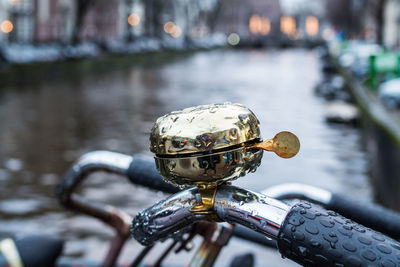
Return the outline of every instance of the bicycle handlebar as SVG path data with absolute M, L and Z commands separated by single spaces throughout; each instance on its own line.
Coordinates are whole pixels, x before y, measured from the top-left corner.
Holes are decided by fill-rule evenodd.
M 394 251 L 400 255 L 400 245 L 395 241 L 381 234 L 365 228 L 331 212 L 319 211 L 312 206 L 306 213 L 314 214 L 315 218 L 307 220 L 302 214 L 304 208 L 295 207 L 287 211 L 287 216 L 276 216 L 270 221 L 260 219 L 254 211 L 263 213 L 259 203 L 251 208 L 248 203 L 233 201 L 232 196 L 238 199 L 249 193 L 251 199 L 264 199 L 263 195 L 244 190 L 239 194 L 225 190 L 220 187 L 218 195 L 221 201 L 216 201 L 216 211 L 219 216 L 229 222 L 234 222 L 238 223 L 276 239 L 280 250 L 283 255 L 298 262 L 306 259 L 310 261 L 301 264 L 311 265 L 311 261 L 317 262 L 322 259 L 327 259 L 328 263 L 339 260 L 322 253 L 336 253 L 324 243 L 336 236 L 337 240 L 335 247 L 342 257 L 350 260 L 354 263 L 367 259 L 371 265 L 379 261 L 385 266 L 390 266 Z M 101 207 L 85 201 L 72 194 L 78 185 L 91 173 L 97 171 L 104 171 L 127 176 L 132 183 L 169 193 L 177 193 L 179 189 L 164 182 L 155 167 L 154 161 L 150 157 L 137 156 L 133 157 L 117 153 L 102 151 L 95 151 L 82 156 L 67 173 L 57 190 L 57 195 L 61 203 L 68 207 L 96 217 L 116 228 L 119 233 L 119 239 L 112 243 L 122 244 L 125 240 L 127 220 L 130 216 L 109 207 Z M 328 191 L 308 186 L 307 191 L 301 192 L 303 187 L 296 186 L 295 190 L 287 185 L 282 185 L 281 189 L 287 186 L 284 191 L 275 190 L 275 193 L 269 195 L 279 199 L 296 197 L 302 199 L 311 200 L 374 229 L 384 232 L 394 237 L 400 237 L 400 215 L 375 205 L 366 205 Z M 314 236 L 307 231 L 306 226 L 325 225 L 327 220 L 335 223 L 327 233 L 321 230 Z M 293 218 L 303 218 L 304 223 L 297 226 L 292 224 Z M 107 256 L 109 264 L 115 261 L 116 256 L 115 251 Z M 175 214 L 169 217 L 185 218 L 193 213 L 183 212 L 180 217 Z M 183 225 L 188 225 L 201 218 L 196 216 Z M 343 231 L 350 228 L 351 236 L 341 235 Z M 280 203 L 282 210 L 285 204 L 273 199 L 271 203 Z M 316 241 L 320 245 L 318 254 L 315 250 Z M 240 228 L 238 236 L 247 236 Z M 266 215 L 270 216 L 275 213 L 274 208 Z M 364 229 L 364 234 L 353 229 Z M 354 242 L 353 247 L 344 241 Z M 225 203 L 235 203 L 235 208 Z M 297 239 L 304 235 L 304 241 Z M 190 205 L 184 208 L 189 212 Z M 191 203 L 195 199 L 190 199 L 187 204 Z M 337 220 L 344 222 L 343 227 Z M 266 245 L 275 244 L 266 241 Z M 165 236 L 171 229 L 166 229 Z M 221 197 L 225 192 L 225 199 Z M 364 238 L 370 240 L 365 242 Z M 251 223 L 247 221 L 251 218 Z M 182 225 L 178 225 L 180 230 Z
M 400 243 L 378 232 L 372 230 L 356 223 L 331 211 L 327 211 L 314 205 L 307 203 L 302 203 L 294 206 L 289 213 L 284 222 L 280 231 L 277 242 L 279 250 L 283 257 L 286 257 L 300 264 L 307 266 L 399 266 Z
M 230 223 L 236 223 L 247 227 L 277 241 L 278 248 L 282 255 L 305 266 L 345 266 L 349 265 L 360 266 L 395 266 L 398 261 L 397 254 L 400 254 L 400 243 L 380 233 L 367 228 L 339 215 L 333 211 L 328 211 L 308 203 L 297 204 L 291 208 L 282 202 L 257 193 L 233 186 L 224 185 L 217 188 L 213 210 L 217 213 L 220 220 Z M 132 236 L 143 245 L 150 245 L 159 240 L 169 237 L 173 234 L 178 234 L 184 229 L 195 222 L 206 218 L 206 214 L 193 214 L 190 210 L 195 202 L 196 188 L 191 188 L 174 195 L 139 213 L 132 222 L 131 231 Z
M 328 210 L 332 210 L 363 225 L 388 235 L 396 239 L 400 239 L 400 214 L 388 209 L 373 203 L 368 203 L 348 197 L 342 194 L 332 193 L 323 189 L 308 185 L 293 183 L 288 184 L 282 184 L 270 187 L 262 192 L 262 193 L 274 198 L 282 200 L 285 199 L 293 199 L 295 198 L 309 201 L 321 205 Z
M 276 239 L 280 228 L 290 208 L 284 203 L 265 196 L 261 194 L 250 191 L 234 186 L 223 185 L 218 187 L 215 197 L 215 201 L 213 209 L 221 220 L 230 223 L 238 223 L 271 238 Z M 180 192 L 169 197 L 161 201 L 149 208 L 137 214 L 132 223 L 131 228 L 131 233 L 133 237 L 143 245 L 151 245 L 155 242 L 164 238 L 169 237 L 171 233 L 180 234 L 179 231 L 183 229 L 197 221 L 205 219 L 207 215 L 194 213 L 190 210 L 196 202 L 196 196 L 198 189 L 194 187 Z

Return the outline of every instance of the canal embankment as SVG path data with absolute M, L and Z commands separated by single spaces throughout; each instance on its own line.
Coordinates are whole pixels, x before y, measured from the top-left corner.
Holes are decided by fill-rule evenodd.
M 341 67 L 333 56 L 331 58 L 340 75 L 345 79 L 348 89 L 360 111 L 361 117 L 361 127 L 363 131 L 363 141 L 370 160 L 370 172 L 371 182 L 373 186 L 376 201 L 388 207 L 400 211 L 400 120 L 399 112 L 387 109 L 374 93 L 368 88 L 361 81 L 356 79 L 346 68 Z

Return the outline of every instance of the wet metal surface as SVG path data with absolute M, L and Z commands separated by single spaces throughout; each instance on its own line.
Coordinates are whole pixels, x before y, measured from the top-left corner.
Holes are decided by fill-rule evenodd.
M 61 81 L 18 87 L 9 86 L 0 90 L 0 237 L 23 233 L 47 233 L 60 235 L 68 241 L 65 254 L 97 260 L 104 255 L 111 233 L 107 227 L 91 218 L 63 210 L 54 199 L 54 188 L 60 177 L 81 154 L 97 149 L 111 150 L 129 154 L 146 153 L 150 155 L 148 138 L 152 126 L 156 118 L 171 111 L 201 104 L 231 102 L 239 102 L 250 108 L 260 121 L 262 136 L 269 137 L 284 130 L 296 133 L 301 143 L 301 149 L 297 156 L 291 159 L 282 159 L 271 153 L 266 153 L 258 170 L 233 183 L 255 191 L 260 191 L 268 186 L 291 182 L 305 183 L 364 199 L 371 199 L 372 192 L 367 175 L 369 167 L 366 154 L 361 148 L 360 133 L 357 129 L 339 126 L 330 126 L 325 123 L 324 112 L 327 104 L 314 96 L 312 88 L 319 79 L 318 59 L 315 52 L 300 49 L 296 50 L 217 51 L 200 52 L 163 63 L 138 65 L 120 70 Z M 135 213 L 161 199 L 163 195 L 129 185 L 122 179 L 102 175 L 94 179 L 81 192 L 85 197 L 124 208 L 128 212 Z M 278 253 L 237 240 L 232 239 L 229 244 L 230 250 L 223 253 L 217 263 L 226 263 L 234 254 L 253 250 L 256 254 L 256 262 L 261 266 L 291 266 L 288 261 L 281 260 Z M 125 261 L 140 253 L 140 246 L 129 241 L 129 247 L 123 251 L 122 257 Z M 180 260 L 189 259 L 190 255 L 186 253 Z M 167 262 L 180 262 L 167 257 Z

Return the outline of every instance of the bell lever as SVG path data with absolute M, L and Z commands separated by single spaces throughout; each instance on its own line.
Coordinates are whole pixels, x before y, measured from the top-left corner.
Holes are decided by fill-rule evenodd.
M 259 143 L 253 146 L 249 147 L 249 149 L 262 149 L 268 151 L 273 151 L 279 156 L 283 158 L 291 158 L 295 156 L 298 152 L 300 148 L 300 144 L 299 140 L 296 135 L 287 131 L 283 131 L 276 134 L 274 138 Z

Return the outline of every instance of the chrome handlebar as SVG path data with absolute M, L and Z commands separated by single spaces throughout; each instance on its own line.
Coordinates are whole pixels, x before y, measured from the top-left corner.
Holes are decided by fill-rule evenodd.
M 199 220 L 219 220 L 246 226 L 237 228 L 244 233 L 235 236 L 253 240 L 248 233 L 253 231 L 248 231 L 245 227 L 260 233 L 264 236 L 277 240 L 279 234 L 285 229 L 289 234 L 294 230 L 287 225 L 296 225 L 295 212 L 291 213 L 291 207 L 278 200 L 295 198 L 308 200 L 321 205 L 326 208 L 337 212 L 364 225 L 388 234 L 395 237 L 400 236 L 399 215 L 374 205 L 367 207 L 364 202 L 360 204 L 336 194 L 315 187 L 299 184 L 283 184 L 266 189 L 262 194 L 229 185 L 220 185 L 216 191 L 215 200 L 210 214 L 193 213 L 192 207 L 199 202 L 198 188 L 190 188 L 175 194 L 138 214 L 133 221 L 130 229 L 133 236 L 143 244 L 151 244 L 155 241 L 175 235 L 184 234 L 186 229 Z M 129 215 L 110 207 L 101 207 L 80 198 L 74 192 L 78 185 L 91 173 L 98 171 L 104 171 L 128 177 L 133 183 L 170 193 L 176 193 L 179 189 L 163 182 L 155 167 L 153 159 L 146 159 L 137 156 L 133 157 L 117 153 L 102 151 L 95 151 L 87 154 L 80 158 L 66 174 L 57 191 L 57 195 L 62 205 L 98 218 L 115 228 L 117 232 L 102 266 L 113 266 L 120 251 L 129 234 L 129 223 L 132 219 Z M 210 241 L 216 237 L 212 235 Z
M 212 211 L 216 214 L 218 218 L 214 218 L 207 214 L 197 214 L 190 211 L 196 202 L 197 188 L 190 188 L 171 196 L 166 199 L 139 213 L 132 222 L 131 231 L 132 236 L 143 245 L 150 245 L 157 241 L 179 234 L 185 229 L 197 221 L 207 219 L 217 219 L 231 223 L 235 223 L 240 224 L 261 233 L 270 238 L 276 239 L 280 229 L 291 207 L 280 201 L 270 198 L 262 194 L 253 192 L 245 189 L 228 185 L 223 185 L 218 187 L 215 197 L 215 202 Z
M 332 193 L 324 189 L 304 184 L 296 183 L 284 183 L 286 184 L 281 184 L 269 187 L 261 192 L 266 195 L 270 197 L 281 200 L 284 199 L 298 199 L 310 201 L 317 204 L 324 206 L 328 205 L 331 201 L 332 197 Z

